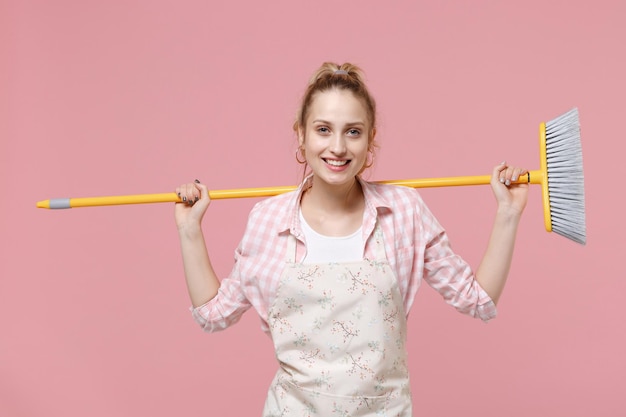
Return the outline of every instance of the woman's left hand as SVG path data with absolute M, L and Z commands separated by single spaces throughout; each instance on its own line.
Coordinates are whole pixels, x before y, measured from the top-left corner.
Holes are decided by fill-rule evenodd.
M 516 166 L 509 166 L 505 161 L 495 167 L 492 172 L 491 185 L 498 204 L 498 209 L 507 210 L 518 214 L 522 213 L 527 203 L 529 186 L 528 182 L 525 180 L 528 172 L 527 170 Z

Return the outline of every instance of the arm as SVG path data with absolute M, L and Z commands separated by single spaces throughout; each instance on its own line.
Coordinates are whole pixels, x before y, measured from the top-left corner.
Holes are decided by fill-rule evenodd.
M 184 202 L 175 204 L 175 219 L 179 234 L 185 277 L 190 298 L 193 306 L 197 307 L 204 304 L 216 296 L 220 283 L 211 264 L 201 227 L 202 219 L 210 203 L 208 191 L 205 185 L 196 182 L 177 187 L 176 192 Z
M 480 285 L 487 293 L 493 301 L 497 304 L 506 282 L 512 259 L 516 235 L 521 216 L 526 205 L 529 185 L 527 183 L 513 184 L 519 177 L 527 172 L 523 169 L 507 166 L 505 162 L 493 168 L 491 184 L 498 206 L 491 234 L 486 251 L 476 273 L 476 279 Z

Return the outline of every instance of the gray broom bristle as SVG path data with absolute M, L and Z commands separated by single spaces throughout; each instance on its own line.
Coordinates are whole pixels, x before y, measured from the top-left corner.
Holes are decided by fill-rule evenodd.
M 585 246 L 586 240 L 584 185 L 583 165 L 578 110 L 574 108 L 568 112 L 546 123 L 546 150 L 548 179 L 547 177 L 552 231 Z

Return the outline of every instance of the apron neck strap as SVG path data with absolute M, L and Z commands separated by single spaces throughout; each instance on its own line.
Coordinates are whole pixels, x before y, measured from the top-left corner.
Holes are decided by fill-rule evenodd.
M 377 261 L 383 261 L 387 260 L 385 248 L 383 231 L 377 219 L 373 235 L 374 242 L 375 248 L 375 257 Z
M 293 234 L 289 233 L 288 235 L 287 248 L 285 259 L 286 263 L 295 263 L 297 258 L 297 240 L 295 236 Z

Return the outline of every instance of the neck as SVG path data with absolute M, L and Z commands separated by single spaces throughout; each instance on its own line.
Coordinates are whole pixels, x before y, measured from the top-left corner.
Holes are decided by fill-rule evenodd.
M 313 181 L 311 186 L 303 196 L 303 206 L 306 199 L 306 205 L 312 208 L 321 209 L 327 212 L 341 212 L 350 211 L 361 208 L 364 201 L 361 186 L 356 177 L 354 181 L 344 185 L 339 186 L 326 184 L 322 181 L 316 181 L 314 176 Z

